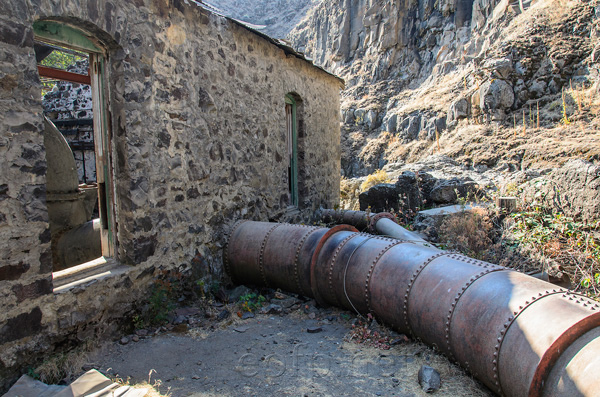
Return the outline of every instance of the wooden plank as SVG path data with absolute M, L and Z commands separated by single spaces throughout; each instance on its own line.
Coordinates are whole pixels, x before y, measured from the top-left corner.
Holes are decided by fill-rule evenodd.
M 91 84 L 91 79 L 88 71 L 88 75 L 83 75 L 75 73 L 62 70 L 40 65 L 38 65 L 38 72 L 41 77 L 46 77 L 54 79 L 89 85 Z

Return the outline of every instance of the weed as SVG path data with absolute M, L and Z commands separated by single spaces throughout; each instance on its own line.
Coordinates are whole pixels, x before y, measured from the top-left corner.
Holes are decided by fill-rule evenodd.
M 162 270 L 157 278 L 151 286 L 151 292 L 149 300 L 149 308 L 144 321 L 138 318 L 138 326 L 147 323 L 157 326 L 165 324 L 168 320 L 170 314 L 175 308 L 175 304 L 176 300 L 183 288 L 182 281 L 183 275 L 179 272 L 175 270 Z M 135 317 L 134 324 L 135 326 Z
M 239 301 L 241 303 L 243 311 L 252 312 L 261 308 L 266 299 L 263 295 L 258 294 L 254 293 L 249 293 L 245 295 L 240 296 Z
M 563 125 L 567 125 L 571 124 L 571 122 L 567 114 L 567 107 L 566 103 L 565 94 L 564 88 L 563 87 L 562 94 L 562 117 L 560 121 Z
M 512 215 L 513 225 L 511 229 L 511 239 L 516 247 L 528 249 L 542 256 L 560 264 L 561 270 L 568 275 L 576 290 L 586 294 L 596 299 L 600 298 L 600 240 L 597 235 L 600 228 L 600 221 L 591 223 L 579 222 L 562 214 L 538 207 L 534 207 Z
M 35 380 L 40 380 L 40 376 L 38 372 L 33 368 L 32 367 L 28 367 L 26 373 L 27 375 Z

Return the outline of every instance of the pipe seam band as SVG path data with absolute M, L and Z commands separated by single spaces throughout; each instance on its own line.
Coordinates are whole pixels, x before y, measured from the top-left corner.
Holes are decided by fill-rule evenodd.
M 447 355 L 451 360 L 456 361 L 451 346 L 450 333 L 453 316 L 456 307 L 460 299 L 464 294 L 469 287 L 479 280 L 484 276 L 493 272 L 508 270 L 502 267 L 494 265 L 496 268 L 488 268 L 480 273 L 472 277 L 465 284 L 455 297 L 448 314 L 447 319 L 445 330 L 445 335 L 447 351 Z
M 347 237 L 339 243 L 335 250 L 331 259 L 327 274 L 328 276 L 328 284 L 330 295 L 337 304 L 340 305 L 339 301 L 333 287 L 333 270 L 338 256 L 341 250 L 351 239 L 355 237 L 364 234 L 356 232 Z
M 394 247 L 401 244 L 408 243 L 413 243 L 409 240 L 397 240 L 383 248 L 373 261 L 367 273 L 367 276 L 365 284 L 365 300 L 367 308 L 369 313 L 374 317 L 374 313 L 371 307 L 370 302 L 371 302 L 370 295 L 370 285 L 371 279 L 374 269 L 376 265 L 384 254 Z
M 240 220 L 236 222 L 235 222 L 231 229 L 229 235 L 228 233 L 226 245 L 224 248 L 224 267 L 226 272 L 232 280 L 234 283 L 234 277 L 231 271 L 229 256 L 230 241 L 233 234 L 241 225 L 242 224 L 248 221 L 249 220 Z
M 417 278 L 425 267 L 430 264 L 434 260 L 443 256 L 456 255 L 456 252 L 452 251 L 448 251 L 446 252 L 442 252 L 432 256 L 427 259 L 416 269 L 411 278 L 408 285 L 407 289 L 405 293 L 403 304 L 403 312 L 405 323 L 406 328 L 413 338 L 415 336 L 410 325 L 409 320 L 408 312 L 409 308 L 409 298 L 412 287 Z
M 269 286 L 265 272 L 264 267 L 264 251 L 266 247 L 267 242 L 271 234 L 274 230 L 280 226 L 286 224 L 284 223 L 277 223 L 277 224 L 268 230 L 261 244 L 261 246 L 259 254 L 259 270 L 265 286 L 269 288 Z
M 311 234 L 316 231 L 323 228 L 317 226 L 313 226 L 300 240 L 296 250 L 294 262 L 294 274 L 295 280 L 300 292 L 305 296 L 310 296 L 304 289 L 300 281 L 298 268 L 300 263 L 298 263 L 300 252 L 306 241 Z

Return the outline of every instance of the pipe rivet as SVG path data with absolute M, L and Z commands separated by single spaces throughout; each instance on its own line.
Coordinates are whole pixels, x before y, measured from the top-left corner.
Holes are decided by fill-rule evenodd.
M 491 362 L 495 365 L 497 364 L 497 360 L 495 359 Z
M 497 374 L 494 374 L 493 378 L 494 376 L 494 379 L 497 379 L 498 378 Z
M 503 330 L 499 332 L 501 333 L 499 334 L 504 335 L 505 334 L 505 330 Z
M 525 304 L 528 305 L 529 303 L 529 301 L 526 301 Z
M 502 342 L 502 337 L 498 337 L 497 340 L 498 342 Z
M 542 295 L 542 293 L 539 293 L 540 298 Z
M 494 357 L 497 357 L 498 353 L 496 352 L 494 352 L 493 356 L 494 354 Z
M 456 303 L 454 302 L 450 305 L 453 307 L 455 307 Z M 451 309 L 450 311 L 452 311 Z
M 519 306 L 519 310 L 522 310 L 523 308 L 523 306 Z
M 518 312 L 516 311 L 512 313 L 514 314 L 512 315 L 516 316 Z

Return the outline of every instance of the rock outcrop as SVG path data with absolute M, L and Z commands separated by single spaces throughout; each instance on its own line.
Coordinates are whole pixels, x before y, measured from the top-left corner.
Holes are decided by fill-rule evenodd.
M 522 199 L 534 206 L 549 208 L 579 220 L 590 221 L 597 219 L 600 212 L 600 167 L 582 159 L 571 159 L 562 166 L 545 175 L 532 179 L 520 186 L 523 192 Z
M 571 113 L 577 111 L 577 94 L 569 94 L 563 107 L 563 90 L 590 89 L 598 80 L 598 61 L 600 57 L 599 24 L 600 8 L 593 2 L 569 0 L 559 2 L 548 0 L 513 1 L 509 0 L 424 0 L 402 1 L 364 0 L 324 0 L 289 34 L 289 40 L 318 64 L 344 78 L 346 82 L 342 105 L 342 169 L 346 176 L 364 175 L 396 160 L 414 161 L 434 151 L 436 142 L 456 129 L 468 125 L 480 128 L 491 122 L 508 129 L 516 126 L 555 127 L 562 119 L 561 109 L 566 106 Z M 489 166 L 500 165 L 500 155 L 486 161 Z

